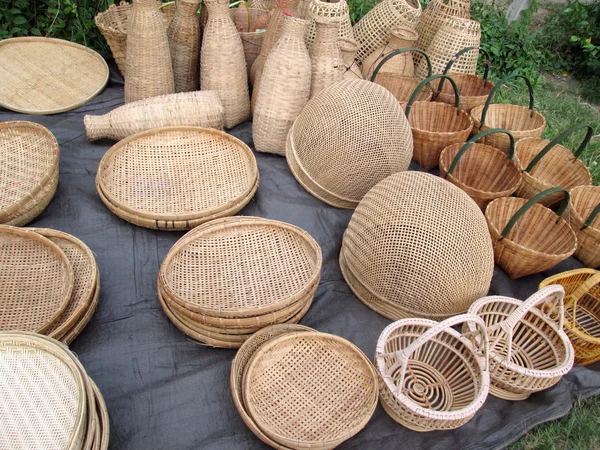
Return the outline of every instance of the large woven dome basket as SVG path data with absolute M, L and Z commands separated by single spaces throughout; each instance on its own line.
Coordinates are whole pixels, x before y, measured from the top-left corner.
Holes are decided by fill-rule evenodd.
M 438 320 L 466 312 L 471 303 L 488 292 L 493 272 L 493 249 L 483 214 L 474 201 L 462 190 L 441 178 L 423 172 L 404 172 L 388 177 L 371 189 L 358 206 L 344 234 L 340 256 L 340 264 L 346 281 L 360 300 L 375 311 L 393 320 L 403 318 L 422 317 Z
M 593 181 L 589 170 L 583 162 L 578 158 L 588 144 L 593 134 L 593 129 L 587 125 L 577 125 L 563 132 L 551 141 L 534 138 L 526 138 L 519 141 L 516 148 L 517 154 L 517 160 L 523 173 L 523 180 L 515 194 L 520 197 L 530 198 L 543 191 L 556 186 L 570 190 L 578 186 L 592 185 Z M 582 128 L 587 128 L 586 136 L 578 149 L 574 152 L 559 144 L 564 138 Z M 539 203 L 550 207 L 560 202 L 564 197 L 563 192 L 558 192 L 553 195 L 543 199 Z
M 447 147 L 441 152 L 439 161 L 440 175 L 463 190 L 484 210 L 491 200 L 512 195 L 518 187 L 521 181 L 521 172 L 518 166 L 513 160 L 515 147 L 513 138 L 506 130 L 498 129 L 491 129 L 478 134 L 463 145 L 455 144 Z M 511 149 L 508 156 L 503 152 L 488 145 L 475 143 L 488 134 L 501 132 L 508 134 L 511 139 Z
M 562 188 L 552 188 L 537 195 L 529 200 L 513 197 L 505 197 L 494 200 L 487 207 L 485 213 L 493 243 L 496 263 L 501 266 L 511 279 L 515 279 L 547 270 L 572 255 L 577 247 L 577 237 L 567 222 L 560 217 L 567 206 L 569 201 L 568 191 Z M 537 203 L 543 197 L 554 193 L 560 190 L 565 191 L 565 198 L 557 213 Z
M 479 317 L 471 315 L 459 315 L 439 323 L 426 319 L 404 319 L 393 323 L 385 328 L 378 340 L 375 361 L 379 377 L 381 402 L 387 413 L 395 420 L 406 427 L 416 431 L 446 430 L 460 427 L 470 420 L 486 400 L 490 385 L 488 365 L 488 344 L 485 325 Z M 451 327 L 467 321 L 477 324 L 478 344 L 475 340 L 475 334 L 463 335 Z
M 474 134 L 492 128 L 502 128 L 508 130 L 517 141 L 523 138 L 529 137 L 540 138 L 546 126 L 546 118 L 538 112 L 534 110 L 534 101 L 533 88 L 529 79 L 522 75 L 516 74 L 512 74 L 503 79 L 496 84 L 490 93 L 484 105 L 478 106 L 472 109 L 470 113 L 474 123 Z M 490 104 L 499 88 L 508 80 L 512 78 L 523 78 L 526 82 L 529 89 L 530 97 L 529 108 L 516 105 L 506 104 Z M 510 144 L 508 137 L 501 135 L 494 135 L 485 137 L 484 143 L 508 152 Z
M 335 207 L 353 209 L 373 186 L 388 176 L 408 169 L 412 155 L 413 142 L 408 123 L 400 106 L 392 94 L 382 87 L 367 81 L 355 79 L 346 79 L 327 88 L 311 99 L 295 121 L 288 135 L 286 149 L 286 156 L 290 169 L 300 184 L 310 193 L 321 200 Z
M 600 361 L 600 272 L 590 269 L 577 269 L 557 274 L 543 280 L 539 287 L 541 289 L 547 286 L 557 284 L 562 286 L 565 290 L 565 298 L 564 303 L 565 313 L 564 328 L 572 343 L 575 351 L 575 362 L 581 365 L 588 365 Z
M 498 296 L 483 297 L 471 306 L 469 313 L 479 316 L 486 324 L 489 342 L 489 356 L 491 387 L 489 392 L 497 397 L 509 400 L 524 400 L 532 394 L 554 386 L 572 368 L 574 361 L 574 351 L 569 339 L 563 330 L 564 308 L 563 302 L 564 290 L 561 286 L 551 285 L 534 294 L 524 302 L 513 298 Z M 468 322 L 464 326 L 465 331 L 475 331 L 474 324 Z
M 595 268 L 600 268 L 600 187 L 596 186 L 580 186 L 571 190 L 571 203 L 569 204 L 568 219 L 577 236 L 578 246 L 575 256 L 588 267 Z

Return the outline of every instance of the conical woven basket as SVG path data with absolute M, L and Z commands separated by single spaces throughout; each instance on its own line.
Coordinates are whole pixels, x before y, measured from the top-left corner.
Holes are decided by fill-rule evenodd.
M 199 58 L 200 32 L 200 24 L 196 14 L 202 0 L 176 0 L 176 13 L 168 28 L 167 33 L 173 68 L 175 87 L 175 92 L 186 92 L 198 90 L 199 86 Z
M 488 293 L 494 269 L 492 245 L 483 215 L 478 207 L 469 196 L 453 184 L 430 174 L 412 171 L 395 174 L 378 183 L 363 199 L 356 209 L 344 234 L 340 256 L 340 263 L 345 279 L 359 299 L 369 307 L 392 320 L 409 317 L 423 317 L 440 320 L 465 312 L 473 301 Z
M 494 396 L 508 400 L 524 400 L 532 394 L 554 386 L 572 368 L 574 360 L 574 351 L 569 339 L 563 330 L 564 310 L 563 300 L 565 291 L 561 286 L 551 285 L 534 294 L 523 302 L 514 298 L 498 296 L 483 297 L 471 306 L 469 313 L 479 316 L 486 324 L 489 342 L 489 356 L 491 387 L 489 392 Z M 467 322 L 464 326 L 465 331 L 475 331 L 474 322 Z
M 426 319 L 406 319 L 395 322 L 384 329 L 378 340 L 375 358 L 375 362 L 379 377 L 380 399 L 385 410 L 394 420 L 415 431 L 447 430 L 457 428 L 468 422 L 483 405 L 489 392 L 488 342 L 485 325 L 479 317 L 471 315 L 459 315 L 439 323 Z M 468 321 L 476 324 L 478 333 L 462 334 L 451 327 Z M 475 340 L 476 335 L 479 339 L 479 345 Z
M 582 186 L 571 189 L 571 199 L 567 217 L 570 222 L 570 224 L 577 236 L 578 246 L 575 256 L 588 267 L 595 268 L 600 268 L 600 187 L 594 186 Z
M 317 21 L 320 19 L 332 19 L 339 18 L 334 22 L 339 23 L 338 32 L 338 37 L 343 38 L 353 39 L 354 35 L 350 18 L 348 5 L 346 0 L 335 0 L 331 1 L 311 0 L 307 17 L 309 24 L 306 34 L 305 43 L 310 51 L 315 40 L 316 36 Z
M 494 254 L 496 263 L 501 266 L 511 279 L 515 279 L 547 270 L 572 255 L 577 247 L 577 237 L 567 222 L 560 217 L 568 205 L 570 196 L 564 188 L 552 188 L 537 195 L 529 200 L 513 197 L 505 197 L 492 201 L 487 207 L 485 213 L 494 246 Z M 565 192 L 565 198 L 557 213 L 558 219 L 553 211 L 537 203 L 541 199 L 560 190 Z
M 345 70 L 344 75 L 344 79 L 348 78 L 351 79 L 363 79 L 362 72 L 355 60 L 359 46 L 357 40 L 345 38 L 339 38 L 338 43 L 344 64 Z
M 518 165 L 523 172 L 523 179 L 516 193 L 517 197 L 530 198 L 552 187 L 563 187 L 569 190 L 579 186 L 594 184 L 589 170 L 583 162 L 578 158 L 588 144 L 593 134 L 593 129 L 587 125 L 578 125 L 570 128 L 560 134 L 551 141 L 534 138 L 525 138 L 519 141 L 516 148 Z M 567 136 L 582 128 L 586 128 L 587 132 L 583 141 L 577 150 L 573 152 L 559 144 Z M 559 192 L 540 201 L 545 206 L 550 207 L 560 202 L 564 197 L 563 192 Z
M 391 30 L 389 42 L 386 45 L 375 50 L 365 58 L 362 65 L 363 71 L 363 78 L 367 79 L 371 78 L 374 70 L 382 59 L 395 50 L 414 48 L 418 35 L 413 29 L 404 27 L 397 27 Z M 397 55 L 387 63 L 385 67 L 380 68 L 379 73 L 392 73 L 401 76 L 414 77 L 414 70 L 413 57 L 411 52 L 407 51 Z

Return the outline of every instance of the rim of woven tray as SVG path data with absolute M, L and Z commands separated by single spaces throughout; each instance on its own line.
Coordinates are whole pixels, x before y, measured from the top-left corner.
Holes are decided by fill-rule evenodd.
M 489 375 L 487 385 L 488 389 L 485 388 L 484 380 L 475 399 L 459 410 L 451 411 L 442 411 L 425 408 L 420 405 L 401 392 L 397 395 L 392 393 L 392 389 L 397 387 L 388 378 L 384 376 L 385 368 L 385 362 L 382 354 L 385 353 L 385 346 L 390 337 L 390 334 L 399 328 L 409 325 L 432 328 L 440 323 L 438 322 L 423 318 L 409 318 L 399 320 L 387 326 L 382 332 L 377 341 L 375 358 L 377 372 L 382 383 L 394 399 L 412 412 L 433 420 L 447 421 L 464 419 L 473 415 L 481 408 L 487 398 L 489 389 Z M 439 334 L 446 333 L 451 335 L 460 341 L 473 353 L 475 362 L 479 367 L 481 374 L 488 373 L 485 369 L 486 361 L 481 357 L 475 355 L 470 341 L 463 336 L 457 331 L 450 327 L 448 327 Z
M 49 239 L 57 244 L 62 251 L 61 245 L 53 240 L 54 239 L 66 241 L 76 246 L 85 253 L 88 260 L 86 265 L 91 268 L 90 282 L 85 283 L 88 284 L 79 299 L 80 304 L 72 313 L 69 317 L 64 320 L 61 325 L 47 334 L 51 338 L 59 339 L 69 331 L 85 313 L 88 309 L 91 303 L 96 290 L 96 281 L 98 272 L 98 268 L 93 254 L 87 245 L 77 238 L 67 233 L 52 229 L 44 228 L 32 228 L 31 230 Z M 73 301 L 74 291 L 69 304 Z M 62 313 L 58 321 L 62 318 Z M 75 279 L 77 278 L 75 273 Z
M 68 259 L 64 253 L 55 243 L 41 235 L 30 230 L 4 225 L 0 225 L 0 234 L 11 234 L 27 239 L 31 239 L 46 247 L 50 251 L 61 261 L 65 271 L 65 284 L 66 288 L 61 301 L 61 305 L 48 320 L 44 325 L 35 330 L 38 333 L 42 333 L 52 326 L 59 318 L 66 308 L 71 298 L 74 287 L 74 274 L 73 269 Z
M 258 183 L 259 173 L 255 157 L 248 145 L 239 139 L 223 131 L 209 128 L 190 126 L 169 126 L 167 127 L 155 128 L 137 133 L 119 141 L 108 150 L 101 159 L 96 177 L 96 184 L 101 187 L 103 194 L 113 205 L 130 214 L 143 218 L 154 220 L 178 221 L 195 220 L 216 214 L 238 206 L 245 199 Z M 247 168 L 250 176 L 254 181 L 249 182 L 245 189 L 234 198 L 216 207 L 183 214 L 157 214 L 134 207 L 117 199 L 110 192 L 102 181 L 101 175 L 109 165 L 109 160 L 115 157 L 127 147 L 129 143 L 148 137 L 157 137 L 170 134 L 175 132 L 186 132 L 190 135 L 211 135 L 229 142 L 245 153 L 245 156 L 249 159 Z M 165 162 L 170 162 L 169 158 L 172 154 L 165 152 Z M 143 150 L 137 152 L 143 153 Z
M 574 201 L 574 197 L 578 195 L 580 191 L 589 190 L 598 190 L 598 197 L 600 203 L 600 190 L 598 186 L 589 185 L 585 186 L 579 186 L 575 187 L 570 190 L 571 200 L 569 203 L 569 210 L 571 215 L 575 216 L 575 219 L 582 224 L 584 224 L 588 217 L 582 217 L 579 211 L 573 205 Z M 592 234 L 596 239 L 600 239 L 600 229 L 594 227 L 592 222 L 589 226 L 582 230 L 578 230 L 578 232 L 586 232 Z
M 535 109 L 532 110 L 527 107 L 518 105 L 495 103 L 489 105 L 488 114 L 486 120 L 489 116 L 490 110 L 496 108 L 505 109 L 509 109 L 509 107 L 516 108 L 528 111 L 533 112 L 533 116 L 538 116 L 542 118 L 542 123 L 539 127 L 522 130 L 514 130 L 506 129 L 517 138 L 519 134 L 537 132 L 541 135 L 547 124 L 545 116 L 540 113 Z M 473 108 L 469 114 L 478 129 L 482 127 L 480 119 L 485 105 L 480 105 Z M 490 129 L 495 127 L 495 125 L 490 125 L 489 121 L 482 126 L 486 129 Z
M 422 101 L 413 103 L 411 111 L 408 118 L 411 130 L 416 131 L 422 134 L 432 136 L 448 136 L 472 130 L 475 124 L 473 119 L 470 114 L 461 109 L 456 109 L 454 105 L 442 102 Z M 445 109 L 451 109 L 458 112 L 458 115 L 465 115 L 469 120 L 470 126 L 468 126 L 459 130 L 449 131 L 431 131 L 426 129 L 414 127 L 411 123 L 410 118 L 415 110 L 415 108 Z
M 316 448 L 321 449 L 334 447 L 360 432 L 367 424 L 374 413 L 378 403 L 379 393 L 377 374 L 373 365 L 363 352 L 355 345 L 349 341 L 339 336 L 318 332 L 293 332 L 284 334 L 271 339 L 258 348 L 247 363 L 244 372 L 242 386 L 243 399 L 248 413 L 253 419 L 259 429 L 277 443 L 294 448 Z M 248 401 L 246 394 L 249 390 L 251 385 L 251 374 L 256 367 L 261 356 L 268 353 L 271 348 L 287 340 L 294 340 L 298 337 L 307 336 L 312 339 L 317 339 L 334 341 L 345 346 L 346 352 L 350 351 L 363 361 L 363 369 L 367 369 L 371 375 L 373 387 L 370 397 L 370 405 L 361 421 L 340 436 L 318 441 L 302 441 L 295 439 L 289 439 L 269 429 L 261 424 L 260 415 L 257 415 L 252 403 Z M 312 353 L 305 347 L 308 356 Z
M 60 149 L 57 139 L 51 131 L 45 127 L 36 123 L 27 121 L 7 121 L 0 124 L 0 130 L 8 128 L 31 128 L 51 139 L 54 148 L 52 149 L 53 155 L 50 166 L 43 177 L 39 181 L 37 185 L 24 197 L 14 202 L 9 206 L 0 212 L 0 221 L 14 213 L 24 206 L 41 191 L 46 184 L 51 181 L 52 177 L 58 170 Z M 38 149 L 32 149 L 32 154 L 38 153 Z
M 64 46 L 76 48 L 89 54 L 94 56 L 97 60 L 101 62 L 104 67 L 106 74 L 102 83 L 95 91 L 83 99 L 62 107 L 46 110 L 40 110 L 17 107 L 8 103 L 0 98 L 0 105 L 12 111 L 28 114 L 40 115 L 55 114 L 72 110 L 81 106 L 87 103 L 98 95 L 106 86 L 110 77 L 110 73 L 108 65 L 102 56 L 93 50 L 84 46 L 68 41 L 60 39 L 44 37 L 33 37 L 20 37 L 5 39 L 0 42 L 0 47 L 20 42 L 37 42 L 50 43 L 59 46 Z
M 209 316 L 222 318 L 231 317 L 245 317 L 265 314 L 273 312 L 295 303 L 313 289 L 314 282 L 320 279 L 322 264 L 322 254 L 320 246 L 310 234 L 297 226 L 276 220 L 250 216 L 236 216 L 215 220 L 195 228 L 186 234 L 174 244 L 161 264 L 158 276 L 169 298 L 189 310 Z M 250 226 L 263 228 L 274 227 L 292 233 L 310 247 L 315 253 L 314 261 L 315 267 L 311 276 L 301 288 L 276 301 L 264 306 L 239 310 L 226 310 L 209 308 L 191 303 L 173 291 L 166 280 L 166 270 L 176 254 L 191 242 L 200 237 L 204 238 L 208 235 L 228 229 L 234 229 L 242 226 Z
M 100 444 L 98 448 L 101 450 L 107 450 L 108 448 L 110 432 L 110 421 L 106 404 L 103 396 L 101 392 L 95 382 L 90 378 L 90 382 L 95 396 L 97 412 L 99 420 L 100 436 Z
M 90 304 L 87 310 L 83 316 L 77 321 L 71 329 L 66 332 L 64 336 L 62 336 L 60 340 L 67 345 L 70 345 L 73 341 L 83 330 L 87 325 L 91 319 L 94 314 L 97 307 L 99 301 L 100 289 L 100 275 L 99 272 L 96 281 L 95 290 Z

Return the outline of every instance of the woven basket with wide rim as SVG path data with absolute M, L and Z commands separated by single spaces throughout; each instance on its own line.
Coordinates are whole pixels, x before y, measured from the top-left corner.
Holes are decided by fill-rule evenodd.
M 588 267 L 596 268 L 600 267 L 600 187 L 596 186 L 580 186 L 571 190 L 571 201 L 569 205 L 568 218 L 571 226 L 577 235 L 578 247 L 575 256 Z
M 416 431 L 448 430 L 460 427 L 470 420 L 485 402 L 489 391 L 488 341 L 484 322 L 477 316 L 465 314 L 447 319 L 440 323 L 426 319 L 404 319 L 393 323 L 384 329 L 378 340 L 375 358 L 375 362 L 379 377 L 380 397 L 383 407 L 392 418 L 406 427 Z M 475 333 L 461 334 L 452 327 L 467 321 L 477 324 L 478 344 L 475 340 Z
M 561 285 L 565 289 L 564 312 L 565 317 L 564 324 L 564 329 L 570 339 L 575 351 L 575 362 L 581 365 L 588 365 L 600 361 L 600 272 L 590 269 L 576 269 L 557 274 L 542 281 L 539 285 L 539 289 L 556 284 Z
M 454 144 L 445 148 L 440 155 L 439 164 L 441 176 L 459 187 L 464 191 L 484 210 L 489 202 L 495 199 L 512 195 L 518 187 L 521 181 L 521 172 L 517 164 L 513 160 L 515 147 L 513 138 L 508 131 L 500 129 L 490 129 L 478 134 L 463 145 L 459 144 Z M 488 145 L 475 143 L 480 139 L 491 133 L 507 133 L 511 141 L 511 147 L 508 155 L 501 151 Z
M 552 285 L 537 292 L 523 302 L 514 298 L 499 296 L 484 297 L 471 306 L 469 313 L 479 316 L 486 324 L 489 342 L 489 356 L 491 387 L 489 392 L 494 396 L 508 400 L 524 400 L 533 393 L 549 388 L 557 383 L 572 368 L 574 361 L 574 351 L 569 339 L 563 330 L 564 310 L 563 300 L 565 291 L 562 286 Z M 473 323 L 468 322 L 463 326 L 465 331 L 475 331 Z
M 488 292 L 494 269 L 492 245 L 483 215 L 478 207 L 468 195 L 456 186 L 434 175 L 412 171 L 391 175 L 371 189 L 358 206 L 344 234 L 340 256 L 340 265 L 346 281 L 360 300 L 375 311 L 393 320 L 410 317 L 423 317 L 440 320 L 465 312 L 471 303 Z
M 487 207 L 485 213 L 493 243 L 495 262 L 502 267 L 511 279 L 515 279 L 547 270 L 572 255 L 577 247 L 577 237 L 567 222 L 560 217 L 567 207 L 569 202 L 569 192 L 559 187 L 546 190 L 528 200 L 515 197 L 505 197 L 494 200 Z M 556 214 L 551 210 L 537 203 L 541 199 L 560 190 L 566 193 L 562 205 Z
M 578 186 L 592 185 L 593 181 L 589 170 L 583 162 L 578 158 L 588 144 L 593 134 L 593 129 L 588 125 L 576 125 L 562 132 L 551 141 L 534 138 L 526 138 L 519 141 L 516 148 L 517 156 L 516 160 L 523 173 L 523 179 L 515 195 L 525 198 L 530 198 L 543 191 L 556 186 L 570 190 Z M 574 153 L 558 143 L 574 132 L 583 128 L 587 128 L 586 135 L 578 149 Z M 539 202 L 545 206 L 550 207 L 560 202 L 564 197 L 561 191 L 545 198 Z
M 534 99 L 533 88 L 529 79 L 522 75 L 513 73 L 500 81 L 496 84 L 490 93 L 484 105 L 478 106 L 472 109 L 470 113 L 474 123 L 473 132 L 476 134 L 491 128 L 502 128 L 508 130 L 517 141 L 523 138 L 528 137 L 540 138 L 546 126 L 546 120 L 544 116 L 534 110 Z M 490 104 L 494 98 L 495 94 L 504 83 L 511 78 L 523 78 L 528 86 L 530 95 L 529 108 L 516 105 L 506 104 Z M 482 143 L 487 144 L 504 151 L 508 152 L 510 143 L 507 136 L 498 134 L 491 136 L 487 136 Z
M 260 430 L 272 440 L 283 446 L 299 449 L 330 449 L 342 443 L 363 429 L 373 414 L 377 405 L 378 390 L 376 373 L 371 363 L 359 349 L 347 340 L 330 334 L 314 332 L 294 332 L 273 338 L 257 349 L 244 370 L 242 389 L 244 403 L 249 414 Z

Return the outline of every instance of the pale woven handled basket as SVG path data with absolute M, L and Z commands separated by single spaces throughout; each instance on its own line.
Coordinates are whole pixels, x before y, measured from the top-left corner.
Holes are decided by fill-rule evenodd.
M 570 224 L 577 236 L 578 242 L 578 247 L 575 253 L 576 257 L 587 266 L 593 268 L 600 268 L 600 186 L 581 186 L 575 188 L 570 191 L 571 201 L 569 205 L 568 216 Z

